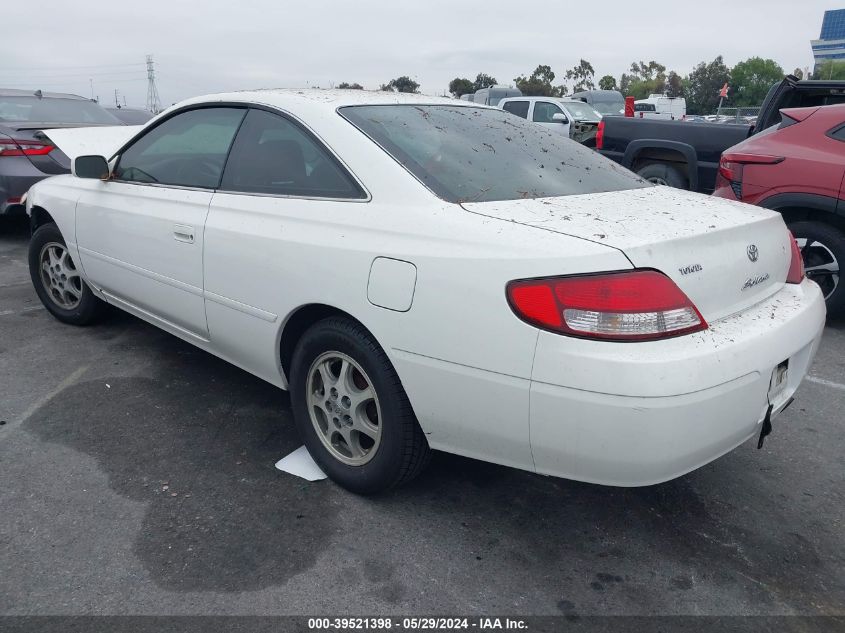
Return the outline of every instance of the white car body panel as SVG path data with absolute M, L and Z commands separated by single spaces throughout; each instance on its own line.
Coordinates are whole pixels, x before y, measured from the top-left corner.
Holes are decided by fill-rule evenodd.
M 70 159 L 85 155 L 101 155 L 109 158 L 145 126 L 100 126 L 92 127 L 46 129 L 41 131 Z
M 206 339 L 208 334 L 203 293 L 203 228 L 213 192 L 126 183 L 79 179 L 86 188 L 78 199 L 77 244 L 87 279 L 108 297 L 156 315 L 193 335 Z
M 815 284 L 784 285 L 790 247 L 780 217 L 764 210 L 661 187 L 602 194 L 457 205 L 439 200 L 390 156 L 337 114 L 337 106 L 358 103 L 441 103 L 459 107 L 480 107 L 472 103 L 416 96 L 322 91 L 270 91 L 212 96 L 186 103 L 241 102 L 272 106 L 302 121 L 343 163 L 368 192 L 364 200 L 307 199 L 57 177 L 41 181 L 30 191 L 26 206 L 44 208 L 54 217 L 95 294 L 282 388 L 288 388 L 279 348 L 287 323 L 303 306 L 325 305 L 354 317 L 368 328 L 392 361 L 431 447 L 541 473 L 616 485 L 642 485 L 673 478 L 719 456 L 756 432 L 767 407 L 767 383 L 776 364 L 790 357 L 789 398 L 808 369 L 823 328 L 824 303 Z M 662 269 L 698 304 L 710 324 L 709 330 L 673 339 L 641 343 L 595 342 L 542 331 L 516 318 L 506 302 L 505 287 L 510 280 L 630 269 L 636 266 Z M 770 277 L 747 293 L 718 302 L 719 290 L 734 292 L 727 282 L 745 279 L 746 269 L 730 271 L 740 256 L 719 260 L 718 242 L 742 249 L 751 237 L 760 243 L 758 268 L 767 268 Z M 675 270 L 698 260 L 704 268 L 693 275 Z M 193 229 L 193 241 L 182 239 L 186 229 Z
M 466 208 L 478 213 L 584 238 L 622 250 L 636 267 L 657 269 L 668 275 L 690 297 L 707 320 L 716 320 L 753 305 L 782 287 L 789 265 L 790 239 L 780 214 L 749 205 L 721 204 L 713 198 L 668 187 L 652 187 L 639 190 L 542 199 L 464 204 Z M 746 250 L 753 242 L 758 248 L 759 260 L 750 262 Z M 766 279 L 744 289 L 745 282 L 763 275 Z
M 808 370 L 819 344 L 826 313 L 818 285 L 806 280 L 800 285 L 788 285 L 765 301 L 744 312 L 712 324 L 708 330 L 669 340 L 627 346 L 627 350 L 612 350 L 613 344 L 585 345 L 588 341 L 571 342 L 549 332 L 540 333 L 531 390 L 531 441 L 537 472 L 609 485 L 632 486 L 631 473 L 636 473 L 636 485 L 647 485 L 666 480 L 666 472 L 678 476 L 702 466 L 759 433 L 770 403 L 775 415 L 786 406 Z M 767 396 L 773 369 L 787 358 L 789 362 L 788 385 L 771 402 Z M 566 415 L 561 415 L 561 401 L 566 402 Z M 614 384 L 604 380 L 610 375 L 618 378 Z

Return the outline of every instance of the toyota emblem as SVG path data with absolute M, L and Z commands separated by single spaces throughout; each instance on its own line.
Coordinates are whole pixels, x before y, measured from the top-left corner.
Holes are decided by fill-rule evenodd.
M 747 247 L 747 256 L 751 262 L 756 262 L 759 257 L 758 247 L 754 244 L 752 244 Z

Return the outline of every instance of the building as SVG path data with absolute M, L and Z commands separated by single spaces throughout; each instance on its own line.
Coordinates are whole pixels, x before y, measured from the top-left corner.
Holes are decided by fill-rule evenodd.
M 845 60 L 845 9 L 838 9 L 825 11 L 819 39 L 811 41 L 811 47 L 813 52 L 815 63 L 814 73 L 818 71 L 819 65 L 823 62 L 830 59 Z

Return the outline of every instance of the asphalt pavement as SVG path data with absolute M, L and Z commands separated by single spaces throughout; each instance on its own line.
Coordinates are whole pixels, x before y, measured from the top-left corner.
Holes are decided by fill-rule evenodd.
M 360 498 L 326 481 L 310 483 L 276 470 L 273 463 L 299 446 L 286 393 L 135 318 L 115 311 L 96 327 L 76 328 L 57 323 L 41 306 L 31 286 L 26 263 L 27 225 L 6 220 L 0 222 L 0 615 L 89 614 L 523 614 L 567 615 L 571 620 L 597 614 L 845 615 L 845 321 L 830 322 L 810 376 L 760 451 L 752 440 L 719 460 L 672 482 L 640 489 L 609 488 L 550 478 L 440 453 L 413 484 L 378 497 Z

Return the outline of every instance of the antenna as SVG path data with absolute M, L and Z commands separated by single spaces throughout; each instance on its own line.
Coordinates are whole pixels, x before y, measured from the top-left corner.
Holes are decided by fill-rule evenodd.
M 154 114 L 158 114 L 161 110 L 161 103 L 155 81 L 155 73 L 153 57 L 152 55 L 146 55 L 146 61 L 148 82 L 147 109 Z

